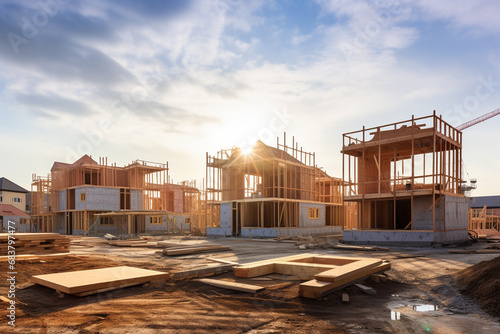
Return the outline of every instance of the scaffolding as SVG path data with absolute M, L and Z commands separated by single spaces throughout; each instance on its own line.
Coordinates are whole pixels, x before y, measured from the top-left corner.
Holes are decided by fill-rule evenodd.
M 446 231 L 446 217 L 444 205 L 438 205 L 443 196 L 463 197 L 462 180 L 462 133 L 438 117 L 434 111 L 433 115 L 409 120 L 361 130 L 343 134 L 343 179 L 345 183 L 344 201 L 354 202 L 359 205 L 357 228 L 366 229 L 395 229 L 412 230 L 416 211 L 415 199 L 420 196 L 432 196 L 431 205 L 427 205 L 427 210 L 432 210 L 432 231 Z
M 344 217 L 342 193 L 343 184 L 340 178 L 330 177 L 327 173 L 317 166 L 315 154 L 304 151 L 292 137 L 291 147 L 286 144 L 286 133 L 282 145 L 278 137 L 276 149 L 258 141 L 251 150 L 244 150 L 240 148 L 222 149 L 213 156 L 206 153 L 206 182 L 205 209 L 206 223 L 208 227 L 218 227 L 220 222 L 220 204 L 224 202 L 232 202 L 231 208 L 232 220 L 237 222 L 236 229 L 248 227 L 264 227 L 281 228 L 299 227 L 299 203 L 316 203 L 325 204 L 325 215 L 326 225 L 343 225 Z M 238 235 L 238 230 L 232 233 Z

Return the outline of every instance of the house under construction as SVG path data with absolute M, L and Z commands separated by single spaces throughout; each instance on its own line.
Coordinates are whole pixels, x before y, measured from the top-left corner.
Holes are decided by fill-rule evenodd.
M 116 164 L 108 165 L 107 158 L 100 158 L 98 163 L 86 155 L 72 164 L 55 162 L 49 175 L 45 177 L 33 175 L 32 190 L 32 231 L 80 235 L 91 232 L 96 234 L 109 233 L 118 235 L 151 232 L 169 232 L 176 229 L 189 230 L 192 222 L 196 223 L 199 209 L 199 192 L 194 183 L 171 184 L 168 173 L 168 164 L 149 162 L 137 160 L 125 167 L 117 167 Z
M 270 147 L 259 140 L 250 151 L 237 148 L 219 151 L 216 156 L 206 155 L 206 214 L 207 235 L 219 235 L 251 237 L 272 237 L 336 233 L 341 232 L 344 225 L 345 215 L 342 198 L 342 182 L 340 178 L 331 177 L 316 165 L 315 153 L 304 152 L 293 139 L 292 146 L 286 146 L 286 136 L 283 145 L 277 141 L 277 148 Z
M 438 117 L 435 113 L 431 116 L 419 118 L 372 128 L 364 128 L 359 131 L 343 134 L 343 178 L 346 186 L 344 201 L 358 203 L 358 220 L 355 229 L 344 230 L 344 241 L 352 243 L 404 244 L 420 244 L 447 243 L 467 240 L 468 224 L 467 219 L 468 199 L 464 197 L 462 186 L 462 133 Z

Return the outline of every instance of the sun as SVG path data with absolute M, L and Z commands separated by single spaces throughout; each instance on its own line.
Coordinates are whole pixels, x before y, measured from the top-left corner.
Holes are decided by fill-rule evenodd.
M 241 151 L 243 155 L 249 155 L 252 151 L 252 147 L 246 147 L 248 148 L 243 148 Z

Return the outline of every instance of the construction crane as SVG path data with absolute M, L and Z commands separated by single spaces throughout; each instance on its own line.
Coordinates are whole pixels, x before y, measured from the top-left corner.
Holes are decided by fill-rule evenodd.
M 462 131 L 472 126 L 482 122 L 496 116 L 500 114 L 500 108 L 493 111 L 476 118 L 472 120 L 462 124 L 456 127 L 457 130 Z M 470 184 L 466 184 L 466 181 L 462 181 L 463 185 L 462 184 L 462 189 L 464 192 L 465 196 L 470 196 L 471 192 L 476 189 L 477 189 L 477 179 L 472 179 L 472 177 L 470 180 Z M 465 169 L 465 164 L 463 160 L 462 163 Z M 466 170 L 467 176 L 469 176 L 467 171 Z
M 467 122 L 460 125 L 455 128 L 460 131 L 461 131 L 486 120 L 496 116 L 500 114 L 500 108 L 493 111 L 479 117 Z

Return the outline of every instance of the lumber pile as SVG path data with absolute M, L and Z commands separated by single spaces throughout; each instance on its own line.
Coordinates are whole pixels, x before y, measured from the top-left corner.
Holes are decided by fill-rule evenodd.
M 125 266 L 66 272 L 33 276 L 32 282 L 54 289 L 59 292 L 80 296 L 84 296 L 141 284 L 153 281 L 166 280 L 170 274 L 163 272 Z
M 15 255 L 32 254 L 44 254 L 65 253 L 69 252 L 70 239 L 57 233 L 14 233 L 15 243 L 10 245 L 10 246 L 15 247 Z M 0 233 L 0 255 L 8 255 L 9 247 L 9 234 L 7 233 Z
M 329 293 L 352 284 L 369 277 L 373 274 L 380 273 L 390 269 L 390 263 L 379 259 L 351 257 L 345 257 L 310 254 L 297 255 L 269 260 L 255 262 L 238 266 L 233 269 L 235 276 L 240 277 L 248 278 L 266 275 L 273 273 L 290 275 L 309 280 L 299 285 L 299 295 L 302 297 L 313 298 L 317 299 Z

